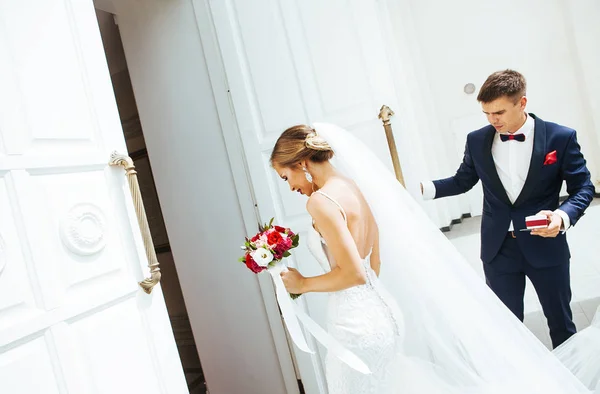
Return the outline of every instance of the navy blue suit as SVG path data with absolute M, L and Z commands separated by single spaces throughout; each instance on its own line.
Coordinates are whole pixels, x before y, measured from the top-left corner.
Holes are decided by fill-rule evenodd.
M 496 131 L 491 124 L 468 134 L 463 162 L 454 177 L 435 181 L 436 199 L 466 193 L 481 179 L 484 193 L 484 199 L 481 229 L 481 254 L 487 283 L 516 316 L 523 320 L 523 298 L 525 286 L 525 276 L 529 277 L 535 287 L 549 324 L 552 341 L 555 348 L 576 332 L 569 303 L 571 299 L 569 268 L 570 254 L 565 234 L 561 232 L 554 238 L 545 238 L 517 230 L 525 228 L 525 217 L 536 214 L 542 210 L 556 210 L 559 206 L 559 195 L 563 181 L 566 181 L 569 197 L 560 207 L 569 217 L 571 226 L 575 225 L 593 198 L 594 188 L 574 130 L 557 124 L 545 121 L 531 114 L 535 121 L 533 151 L 528 174 L 522 190 L 516 201 L 511 202 L 498 175 L 491 152 L 492 145 Z M 556 150 L 557 163 L 544 165 L 546 154 Z M 507 233 L 512 219 L 515 238 Z

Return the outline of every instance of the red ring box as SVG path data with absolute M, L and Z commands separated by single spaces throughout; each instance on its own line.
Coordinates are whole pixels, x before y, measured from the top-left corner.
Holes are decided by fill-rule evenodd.
M 550 223 L 550 220 L 548 219 L 546 215 L 534 215 L 532 216 L 528 216 L 525 218 L 525 222 L 527 229 L 547 228 Z

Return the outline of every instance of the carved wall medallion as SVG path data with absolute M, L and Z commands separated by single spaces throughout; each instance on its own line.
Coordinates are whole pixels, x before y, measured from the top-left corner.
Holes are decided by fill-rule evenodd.
M 75 254 L 84 255 L 92 255 L 101 251 L 106 245 L 106 222 L 105 217 L 101 209 L 95 205 L 90 203 L 81 203 L 73 206 L 65 215 L 61 220 L 60 229 L 60 235 L 63 242 L 68 249 Z

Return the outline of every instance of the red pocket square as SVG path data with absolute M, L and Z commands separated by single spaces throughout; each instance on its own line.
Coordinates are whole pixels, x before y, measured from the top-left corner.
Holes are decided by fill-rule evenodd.
M 557 154 L 556 150 L 554 150 L 546 155 L 543 165 L 549 165 L 553 164 L 557 162 Z

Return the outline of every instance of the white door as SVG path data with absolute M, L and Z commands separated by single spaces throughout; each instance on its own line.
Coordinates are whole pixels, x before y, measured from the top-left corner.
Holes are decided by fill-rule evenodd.
M 293 261 L 304 275 L 317 275 L 323 273 L 302 242 L 311 221 L 305 210 L 306 197 L 289 192 L 288 185 L 282 181 L 270 167 L 268 159 L 275 140 L 284 129 L 293 125 L 318 121 L 335 123 L 351 131 L 378 153 L 392 170 L 391 161 L 381 121 L 377 117 L 381 106 L 385 104 L 399 112 L 387 51 L 378 2 L 374 0 L 304 0 L 300 1 L 240 0 L 213 0 L 210 4 L 227 75 L 232 100 L 243 144 L 252 183 L 262 222 L 267 221 L 270 217 L 300 233 L 300 247 L 293 253 Z M 313 357 L 294 348 L 297 364 L 304 387 L 307 394 L 326 393 L 322 349 Z M 319 294 L 309 294 L 300 301 L 314 319 L 323 326 L 325 322 L 326 297 Z M 255 223 L 249 223 L 248 234 L 256 231 Z M 265 297 L 272 297 L 272 289 L 265 289 Z M 313 340 L 312 348 L 317 349 Z
M 136 283 L 148 274 L 146 257 L 123 169 L 107 166 L 112 150 L 126 152 L 92 0 L 0 0 L 0 392 L 8 394 L 47 394 L 188 393 L 160 287 L 150 295 L 143 293 Z

